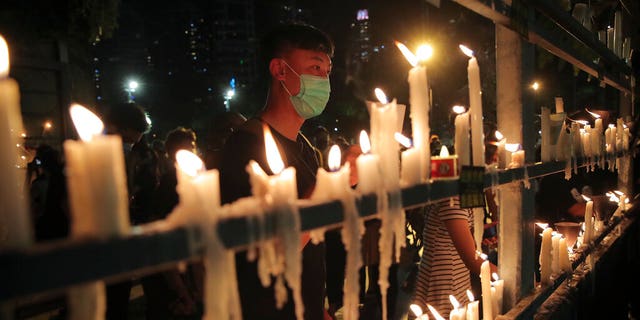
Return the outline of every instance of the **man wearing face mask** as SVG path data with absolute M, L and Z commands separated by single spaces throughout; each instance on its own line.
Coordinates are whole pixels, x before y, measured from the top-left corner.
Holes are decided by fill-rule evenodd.
M 328 36 L 316 28 L 306 25 L 286 25 L 278 28 L 267 35 L 262 42 L 261 53 L 270 75 L 271 80 L 264 109 L 254 118 L 247 121 L 229 137 L 222 152 L 223 156 L 220 168 L 221 196 L 224 204 L 252 194 L 246 167 L 250 159 L 256 160 L 265 171 L 270 172 L 266 159 L 262 125 L 269 125 L 286 165 L 295 167 L 299 198 L 309 198 L 315 184 L 315 175 L 320 164 L 314 149 L 300 130 L 305 120 L 322 113 L 329 98 L 330 90 L 329 77 L 334 46 Z M 295 319 L 294 305 L 290 290 L 287 304 L 280 311 L 276 308 L 273 286 L 263 288 L 257 275 L 256 263 L 248 262 L 244 250 L 236 255 L 238 282 L 244 319 Z M 302 293 L 305 310 L 304 316 L 306 320 L 324 319 L 324 291 L 325 285 L 324 244 L 314 245 L 308 241 L 309 237 L 305 235 L 302 240 Z

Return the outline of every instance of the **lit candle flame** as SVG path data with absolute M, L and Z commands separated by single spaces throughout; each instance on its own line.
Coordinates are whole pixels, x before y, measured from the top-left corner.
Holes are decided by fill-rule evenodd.
M 102 134 L 102 132 L 104 129 L 104 125 L 100 118 L 92 112 L 86 108 L 78 104 L 73 104 L 70 108 L 69 112 L 77 132 L 79 136 L 82 140 L 87 142 L 92 140 L 94 136 Z
M 608 127 L 611 128 L 615 128 L 617 127 L 613 124 L 609 124 Z
M 504 139 L 504 136 L 500 131 L 496 130 L 495 133 L 495 138 L 499 140 L 497 141 L 500 141 Z
M 586 201 L 591 201 L 592 199 L 584 195 L 582 195 L 583 199 Z
M 474 56 L 474 52 L 472 50 L 465 46 L 461 44 L 460 43 L 459 47 L 464 54 L 470 58 L 472 58 Z
M 540 84 L 536 81 L 537 82 L 534 82 L 531 86 L 534 91 L 536 91 L 540 88 Z
M 412 146 L 412 144 L 411 139 L 405 136 L 400 133 L 396 132 L 394 135 L 395 140 L 402 145 L 407 148 L 411 148 Z
M 52 127 L 52 123 L 50 121 L 46 121 L 44 124 L 44 128 L 47 129 L 51 129 Z
M 395 43 L 398 48 L 410 64 L 414 67 L 418 65 L 418 58 L 403 44 L 397 41 L 395 41 Z
M 476 255 L 482 259 L 483 260 L 487 260 L 488 256 L 482 252 L 476 250 Z
M 410 307 L 411 311 L 413 312 L 416 317 L 419 317 L 423 315 L 423 311 L 421 307 L 419 305 L 415 304 L 411 304 Z
M 589 121 L 583 120 L 577 120 L 574 122 L 576 122 L 582 125 L 588 125 L 589 123 Z
M 624 193 L 618 190 L 614 190 L 616 191 L 612 191 L 617 195 L 620 196 L 624 195 Z
M 360 134 L 359 141 L 362 152 L 365 154 L 369 153 L 371 151 L 371 147 L 368 135 L 367 135 L 366 131 L 362 130 Z
M 4 38 L 0 35 L 0 79 L 8 77 L 9 73 L 9 55 L 8 46 Z
M 328 166 L 331 171 L 335 171 L 339 170 L 341 161 L 341 151 L 337 144 L 336 146 L 335 143 L 330 149 L 328 157 Z
M 267 160 L 269 166 L 271 170 L 274 174 L 278 174 L 284 170 L 284 164 L 279 152 L 276 144 L 269 127 L 265 124 L 263 127 L 265 144 L 265 148 Z
M 461 114 L 467 111 L 465 107 L 460 105 L 457 105 L 452 107 L 452 111 L 457 114 Z
M 434 307 L 429 304 L 427 304 L 427 306 L 430 311 L 434 316 L 436 320 L 445 320 L 438 312 Z
M 498 281 L 500 279 L 497 273 L 493 272 L 495 273 L 492 273 L 492 277 L 494 281 Z
M 428 44 L 424 44 L 419 46 L 416 52 L 416 55 L 419 62 L 424 62 L 430 59 L 433 55 L 434 50 L 432 46 Z
M 469 301 L 470 302 L 474 302 L 475 300 L 475 298 L 472 292 L 468 289 L 466 291 Z
M 460 305 L 459 301 L 453 295 L 449 295 L 449 299 L 454 309 L 458 309 Z
M 440 153 L 440 157 L 448 157 L 450 155 L 448 150 L 446 146 L 442 146 L 441 149 Z
M 379 88 L 375 88 L 374 91 L 375 94 L 378 100 L 383 104 L 389 104 L 388 99 L 383 90 Z
M 519 150 L 520 146 L 519 144 L 505 144 L 505 150 L 506 150 L 510 152 L 515 152 Z
M 623 129 L 626 129 L 627 127 L 627 125 L 625 124 L 623 124 Z
M 587 131 L 583 128 L 580 128 L 580 132 L 581 134 L 585 134 L 586 132 Z
M 589 109 L 585 108 L 585 112 L 586 111 L 596 119 L 598 119 L 602 117 L 598 114 L 590 111 Z
M 549 224 L 547 223 L 536 223 L 537 226 L 543 229 L 543 230 L 547 228 Z
M 192 152 L 185 150 L 180 150 L 176 152 L 176 161 L 180 170 L 186 174 L 192 177 L 197 177 L 198 173 L 203 171 L 205 167 L 203 161 L 196 155 Z

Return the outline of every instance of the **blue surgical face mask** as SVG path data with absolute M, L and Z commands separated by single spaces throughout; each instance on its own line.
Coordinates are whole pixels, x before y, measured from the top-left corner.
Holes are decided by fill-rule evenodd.
M 328 78 L 305 74 L 300 75 L 291 68 L 285 60 L 284 63 L 295 74 L 300 78 L 300 92 L 294 97 L 281 80 L 281 84 L 290 96 L 290 99 L 297 113 L 305 120 L 319 115 L 323 112 L 329 99 L 330 93 L 330 83 Z

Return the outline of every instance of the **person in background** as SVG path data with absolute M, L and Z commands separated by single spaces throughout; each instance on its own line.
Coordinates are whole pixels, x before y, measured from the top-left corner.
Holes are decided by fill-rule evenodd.
M 235 112 L 226 112 L 217 115 L 213 118 L 209 126 L 205 140 L 205 148 L 204 161 L 207 169 L 218 169 L 220 165 L 223 156 L 222 149 L 228 137 L 240 126 L 247 120 L 242 114 Z
M 157 155 L 149 146 L 143 136 L 149 131 L 150 126 L 146 118 L 146 113 L 142 107 L 134 103 L 121 103 L 110 107 L 104 117 L 107 134 L 121 135 L 124 150 L 129 201 L 130 222 L 134 225 L 150 221 L 152 216 L 154 206 L 153 201 L 158 186 L 159 168 Z M 113 284 L 107 286 L 107 319 L 127 319 L 130 293 L 132 285 L 132 279 L 128 279 L 121 282 Z
M 320 165 L 315 150 L 300 130 L 305 121 L 322 113 L 328 101 L 330 92 L 329 76 L 332 66 L 331 59 L 334 49 L 333 43 L 325 33 L 309 25 L 280 25 L 262 40 L 261 52 L 271 80 L 264 109 L 255 117 L 246 122 L 228 138 L 223 149 L 223 157 L 220 169 L 221 197 L 223 204 L 252 194 L 246 167 L 250 159 L 256 160 L 265 171 L 271 174 L 266 158 L 262 126 L 268 126 L 284 159 L 285 166 L 293 166 L 296 170 L 297 189 L 300 199 L 311 196 L 316 180 L 315 175 Z M 282 309 L 276 309 L 273 285 L 263 288 L 257 275 L 256 263 L 247 261 L 246 254 L 243 250 L 236 255 L 236 265 L 243 317 L 247 319 L 291 319 L 295 317 L 293 300 L 289 291 L 289 300 Z M 304 234 L 301 240 L 302 254 L 302 276 L 301 283 L 305 320 L 321 320 L 328 316 L 324 309 L 325 287 L 324 244 L 315 245 L 309 242 L 309 236 Z

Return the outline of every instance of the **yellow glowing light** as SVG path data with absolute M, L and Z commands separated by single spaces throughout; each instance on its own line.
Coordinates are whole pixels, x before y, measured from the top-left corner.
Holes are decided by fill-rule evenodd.
M 284 164 L 279 152 L 277 146 L 270 130 L 267 125 L 263 125 L 266 155 L 268 164 L 271 170 L 274 174 L 278 174 L 284 170 Z
M 464 54 L 470 58 L 472 58 L 474 56 L 474 52 L 472 50 L 465 46 L 461 44 L 460 43 L 459 47 Z
M 500 141 L 504 139 L 504 136 L 500 131 L 496 130 L 494 136 L 495 134 L 496 140 L 497 138 L 499 142 Z
M 388 99 L 383 90 L 379 88 L 375 88 L 374 91 L 375 94 L 380 103 L 385 104 L 389 104 Z
M 394 135 L 395 140 L 402 145 L 407 148 L 410 148 L 412 145 L 412 143 L 410 139 L 400 133 L 396 132 Z
M 94 136 L 102 134 L 104 127 L 103 123 L 98 116 L 83 106 L 76 104 L 72 104 L 69 112 L 77 132 L 80 137 L 84 141 L 91 141 Z
M 586 108 L 585 107 L 585 111 L 586 111 L 596 119 L 602 118 L 601 117 L 600 115 L 593 112 L 592 112 Z
M 430 311 L 433 315 L 436 320 L 445 320 L 438 312 L 434 307 L 429 304 L 427 304 L 427 306 Z
M 410 64 L 414 67 L 418 65 L 418 58 L 403 44 L 397 41 L 395 41 L 396 46 L 398 47 L 401 52 Z
M 359 141 L 359 142 L 362 152 L 365 154 L 369 153 L 371 151 L 371 147 L 369 138 L 367 133 L 365 133 L 367 132 L 363 130 L 360 132 Z
M 506 150 L 510 152 L 515 152 L 519 150 L 520 146 L 519 144 L 505 144 L 505 150 Z
M 434 50 L 432 46 L 428 44 L 424 44 L 419 46 L 416 52 L 416 56 L 419 62 L 423 62 L 428 60 L 433 56 Z
M 452 305 L 454 309 L 458 309 L 460 306 L 460 304 L 458 300 L 453 295 L 449 295 L 449 298 Z
M 26 138 L 27 136 L 27 134 L 26 133 L 22 133 L 21 136 L 22 138 Z
M 473 294 L 470 290 L 468 290 L 466 291 L 469 301 L 470 302 L 474 302 L 475 300 L 475 298 Z
M 458 105 L 456 105 L 452 107 L 452 111 L 457 114 L 461 114 L 465 112 L 466 112 L 466 108 L 464 106 Z
M 0 35 L 0 79 L 8 77 L 9 73 L 9 55 L 8 46 L 4 38 Z
M 419 317 L 423 315 L 423 311 L 421 307 L 419 305 L 415 304 L 411 304 L 410 307 L 411 311 L 413 312 L 416 317 Z
M 547 228 L 549 224 L 547 223 L 536 223 L 537 226 L 543 229 L 546 229 Z
M 592 199 L 584 195 L 582 195 L 583 199 L 586 201 L 591 201 Z
M 337 144 L 336 146 L 335 143 L 331 148 L 329 152 L 328 159 L 328 166 L 331 171 L 335 171 L 339 170 L 341 161 L 341 151 Z
M 447 147 L 446 146 L 442 146 L 441 149 L 440 153 L 440 157 L 448 157 L 450 155 Z
M 176 152 L 176 161 L 180 170 L 186 174 L 192 177 L 197 177 L 198 173 L 203 171 L 205 167 L 203 162 L 198 156 L 191 152 L 186 150 L 180 150 Z
M 492 277 L 494 281 L 498 281 L 500 279 L 497 273 L 492 273 Z
M 44 128 L 47 129 L 51 129 L 52 127 L 52 123 L 50 121 L 46 121 L 44 124 Z
M 535 82 L 531 85 L 532 89 L 536 91 L 540 88 L 540 85 L 537 81 Z

